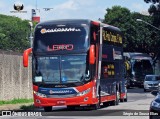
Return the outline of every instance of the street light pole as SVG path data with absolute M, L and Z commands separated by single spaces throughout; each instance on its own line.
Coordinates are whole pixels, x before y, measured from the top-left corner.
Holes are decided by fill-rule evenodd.
M 160 29 L 147 22 L 142 20 L 143 19 L 136 19 L 136 21 L 142 22 L 148 25 L 149 25 L 154 28 L 160 31 Z
M 159 31 L 160 31 L 160 29 L 147 22 L 142 20 L 143 19 L 136 19 L 136 21 L 142 22 L 154 28 Z M 159 53 L 160 53 L 159 51 L 155 59 L 153 60 L 156 61 L 157 59 Z M 154 68 L 154 72 L 155 74 L 155 70 Z M 159 0 L 159 2 L 160 2 L 160 1 Z M 155 69 L 155 66 L 154 67 Z M 159 89 L 160 89 L 160 88 L 159 87 Z

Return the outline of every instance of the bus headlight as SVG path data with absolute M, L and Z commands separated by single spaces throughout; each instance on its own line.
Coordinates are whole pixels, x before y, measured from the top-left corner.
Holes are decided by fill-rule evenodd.
M 80 92 L 76 95 L 78 96 L 82 96 L 90 92 L 90 88 L 82 92 Z
M 35 94 L 40 97 L 44 98 L 48 97 L 46 95 L 38 92 L 34 91 L 34 95 Z

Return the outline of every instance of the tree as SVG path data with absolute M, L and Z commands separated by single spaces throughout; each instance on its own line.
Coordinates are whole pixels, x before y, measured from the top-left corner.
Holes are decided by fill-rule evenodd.
M 22 52 L 22 51 L 30 46 L 29 43 L 28 36 L 30 31 L 29 27 L 28 22 L 27 20 L 22 20 L 19 18 L 10 16 L 2 15 L 0 13 L 0 49 L 7 50 Z
M 154 4 L 157 3 L 159 3 L 159 0 L 143 0 L 147 3 L 151 3 L 150 2 Z
M 153 53 L 151 52 L 156 53 L 158 52 L 158 48 L 160 48 L 160 43 L 158 39 L 159 36 L 158 36 L 150 37 L 154 35 L 151 35 L 156 32 L 153 28 L 143 23 L 135 21 L 137 20 L 135 19 L 143 19 L 144 21 L 151 22 L 152 20 L 150 16 L 145 16 L 139 13 L 133 12 L 132 14 L 129 9 L 119 6 L 114 6 L 110 9 L 111 8 L 106 9 L 105 19 L 104 22 L 111 25 L 118 27 L 121 29 L 124 35 L 124 51 L 131 52 L 136 52 Z
M 148 3 L 152 3 L 149 8 L 148 10 L 149 14 L 153 17 L 153 25 L 158 26 L 156 27 L 160 27 L 160 21 L 159 23 L 160 19 L 160 0 L 144 0 L 144 2 Z

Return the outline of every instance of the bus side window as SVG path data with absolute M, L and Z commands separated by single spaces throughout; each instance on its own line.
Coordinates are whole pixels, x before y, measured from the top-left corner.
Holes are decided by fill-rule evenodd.
M 92 25 L 91 28 L 91 34 L 90 35 L 91 39 L 91 43 L 89 44 L 95 44 L 99 42 L 99 27 L 94 25 Z

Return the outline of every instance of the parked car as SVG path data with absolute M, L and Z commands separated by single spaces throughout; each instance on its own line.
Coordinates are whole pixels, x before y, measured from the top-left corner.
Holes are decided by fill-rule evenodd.
M 148 91 L 157 90 L 158 90 L 158 85 L 160 82 L 160 76 L 158 75 L 146 75 L 144 81 L 144 92 Z
M 153 91 L 152 90 L 152 94 L 156 96 L 154 100 L 151 102 L 150 107 L 150 112 L 149 119 L 160 119 L 160 92 L 157 90 Z

